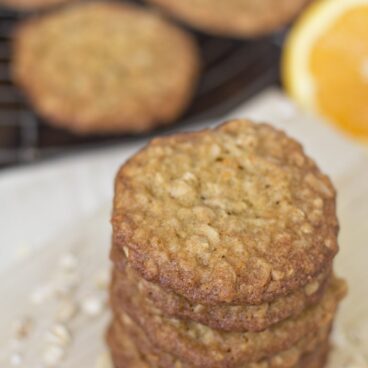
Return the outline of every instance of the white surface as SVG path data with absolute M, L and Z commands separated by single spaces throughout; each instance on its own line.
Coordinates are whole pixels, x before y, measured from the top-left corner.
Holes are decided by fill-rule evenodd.
M 22 357 L 23 363 L 18 366 L 24 368 L 47 368 L 43 363 L 43 356 L 50 347 L 56 345 L 48 343 L 48 332 L 56 322 L 55 318 L 64 301 L 71 301 L 76 304 L 78 313 L 70 322 L 63 324 L 70 332 L 71 344 L 65 348 L 65 357 L 60 364 L 56 364 L 54 368 L 94 368 L 97 360 L 101 353 L 105 351 L 104 342 L 104 333 L 109 317 L 107 306 L 107 293 L 105 288 L 101 289 L 97 286 L 98 276 L 107 272 L 109 265 L 108 257 L 110 232 L 107 220 L 109 213 L 109 207 L 104 207 L 74 224 L 75 225 L 58 234 L 50 244 L 40 249 L 29 257 L 25 257 L 0 274 L 1 315 L 0 320 L 0 368 L 13 368 L 9 360 L 13 352 Z M 14 342 L 14 322 L 25 317 L 30 318 L 32 322 L 32 328 L 29 337 Z M 66 273 L 61 267 L 61 261 L 67 254 L 73 254 L 79 262 L 75 271 Z M 91 299 L 103 302 L 104 308 L 96 315 L 83 311 L 83 305 Z M 76 276 L 71 289 L 59 294 L 69 283 L 70 275 Z
M 4 299 L 1 303 L 1 314 L 0 337 L 0 368 L 8 368 L 7 357 L 1 356 L 1 347 L 7 346 L 11 321 L 15 316 L 29 313 L 29 292 L 40 283 L 50 278 L 61 254 L 69 247 L 81 254 L 85 275 L 93 275 L 93 270 L 106 267 L 110 233 L 109 216 L 114 176 L 118 167 L 145 142 L 135 145 L 126 145 L 122 147 L 51 162 L 25 169 L 5 171 L 0 175 L 0 293 Z M 331 175 L 339 194 L 338 205 L 341 228 L 341 253 L 337 259 L 337 270 L 349 280 L 350 290 L 349 297 L 343 304 L 338 325 L 337 342 L 340 346 L 333 356 L 331 368 L 368 368 L 368 290 L 366 261 L 368 256 L 368 157 L 364 149 L 341 135 L 332 128 L 296 110 L 278 90 L 271 90 L 230 114 L 234 117 L 249 117 L 258 121 L 267 121 L 285 130 L 304 144 L 307 152 L 318 162 L 322 169 Z M 90 323 L 82 317 L 75 322 L 76 340 L 71 352 L 60 367 L 65 368 L 93 367 L 99 352 L 103 350 L 102 331 L 106 318 Z M 30 344 L 32 352 L 26 368 L 39 368 L 37 351 L 42 347 L 39 336 Z M 89 278 L 85 276 L 78 291 L 78 298 L 83 298 L 83 294 L 91 287 Z M 32 313 L 42 315 L 43 324 L 49 317 L 50 309 L 44 310 L 31 308 Z M 203 122 L 197 129 L 219 122 Z

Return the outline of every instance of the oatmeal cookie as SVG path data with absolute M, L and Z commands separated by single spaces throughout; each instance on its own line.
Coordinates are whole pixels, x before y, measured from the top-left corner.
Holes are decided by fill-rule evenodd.
M 234 367 L 268 358 L 283 351 L 290 349 L 308 335 L 315 334 L 324 329 L 328 330 L 332 323 L 338 303 L 345 293 L 345 283 L 335 278 L 319 304 L 303 312 L 299 317 L 286 320 L 262 332 L 256 333 L 246 332 L 242 333 L 217 331 L 195 322 L 183 321 L 165 316 L 149 302 L 129 288 L 121 289 L 113 282 L 111 294 L 112 298 L 112 308 L 115 315 L 122 319 L 126 313 L 144 332 L 152 345 L 161 351 L 172 355 L 193 366 L 203 368 L 227 368 Z
M 68 3 L 73 1 L 75 0 L 0 0 L 0 6 L 4 6 L 8 8 L 13 8 L 18 10 L 25 11 L 37 10 L 54 6 L 64 3 Z
M 136 133 L 148 131 L 159 125 L 171 123 L 181 115 L 191 98 L 199 70 L 199 57 L 197 47 L 191 36 L 154 13 L 136 6 L 115 2 L 94 1 L 79 4 L 23 23 L 15 34 L 12 74 L 15 81 L 23 90 L 38 113 L 54 125 L 65 128 L 77 133 L 110 133 L 129 132 Z
M 260 304 L 288 294 L 305 286 L 330 266 L 338 248 L 337 240 L 338 228 L 335 204 L 335 191 L 331 182 L 304 152 L 300 144 L 282 132 L 266 124 L 257 124 L 243 120 L 233 120 L 214 129 L 157 138 L 123 165 L 116 178 L 114 204 L 112 219 L 114 244 L 126 253 L 129 263 L 143 277 L 196 303 L 207 304 Z
M 198 29 L 207 33 L 224 36 L 241 37 L 249 37 L 262 35 L 277 30 L 291 21 L 311 0 L 208 0 L 147 0 L 150 2 L 161 7 L 166 11 L 181 20 Z
M 139 276 L 135 270 L 127 263 L 124 253 L 120 251 L 117 247 L 113 246 L 110 257 L 120 265 L 119 270 L 115 275 L 117 284 L 123 289 L 135 287 L 136 293 L 141 293 L 143 297 L 150 299 L 156 307 L 168 316 L 186 320 L 192 320 L 203 324 L 215 329 L 227 331 L 240 332 L 249 331 L 256 332 L 264 330 L 273 325 L 289 317 L 295 317 L 301 313 L 304 309 L 319 302 L 325 292 L 331 273 L 330 269 L 326 270 L 304 287 L 290 294 L 260 305 L 213 305 L 209 306 L 202 304 L 198 304 L 192 303 L 187 299 L 179 295 L 164 289 L 158 285 L 147 281 Z
M 300 368 L 321 368 L 325 367 L 330 349 L 330 344 L 328 338 L 326 341 L 322 343 L 319 347 L 316 348 L 314 352 L 307 354 L 302 358 L 297 367 Z
M 112 323 L 107 333 L 107 342 L 115 363 L 116 367 L 122 367 L 126 368 L 135 362 L 143 367 L 178 368 L 194 368 L 192 365 L 182 362 L 169 354 L 160 352 L 152 346 L 142 331 L 128 316 L 124 315 L 122 322 L 116 320 Z M 322 331 L 317 334 L 309 336 L 303 339 L 295 346 L 290 349 L 258 362 L 252 363 L 248 363 L 235 367 L 238 368 L 288 368 L 300 367 L 301 362 L 305 362 L 309 358 L 318 350 L 318 346 L 323 345 L 327 345 L 329 335 L 329 331 Z

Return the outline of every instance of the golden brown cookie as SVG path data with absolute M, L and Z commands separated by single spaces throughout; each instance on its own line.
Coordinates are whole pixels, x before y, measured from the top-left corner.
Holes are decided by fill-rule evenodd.
M 114 244 L 124 251 L 130 264 L 143 277 L 194 302 L 208 305 L 227 304 L 260 304 L 290 293 L 305 286 L 322 272 L 329 268 L 338 249 L 337 240 L 338 227 L 335 205 L 335 191 L 330 181 L 304 152 L 301 145 L 284 133 L 265 124 L 256 124 L 243 120 L 233 120 L 214 129 L 157 138 L 122 166 L 116 178 L 114 205 L 112 219 Z
M 319 302 L 323 295 L 329 280 L 332 271 L 328 269 L 304 287 L 286 296 L 280 297 L 270 302 L 259 305 L 216 305 L 210 306 L 192 303 L 187 299 L 177 294 L 168 291 L 156 284 L 147 281 L 139 276 L 135 270 L 126 262 L 126 257 L 117 247 L 113 246 L 111 253 L 112 261 L 120 265 L 115 275 L 116 279 L 115 281 L 121 289 L 130 288 L 135 288 L 135 293 L 141 293 L 142 297 L 150 299 L 156 307 L 168 316 L 186 320 L 192 320 L 203 324 L 215 329 L 227 331 L 239 332 L 250 331 L 254 332 L 261 331 L 287 318 L 297 316 L 306 308 Z
M 217 331 L 196 322 L 182 321 L 164 316 L 161 311 L 155 308 L 150 301 L 143 298 L 132 289 L 127 288 L 121 289 L 113 282 L 111 293 L 112 308 L 116 316 L 122 319 L 126 313 L 143 330 L 151 344 L 162 352 L 170 354 L 176 357 L 180 360 L 196 367 L 205 368 L 226 368 L 239 366 L 251 362 L 256 362 L 291 348 L 305 337 L 323 330 L 329 330 L 335 314 L 338 303 L 345 294 L 346 284 L 340 280 L 335 279 L 319 304 L 306 310 L 299 317 L 286 320 L 262 332 L 256 333 L 246 332 L 242 333 Z
M 181 368 L 194 368 L 193 366 L 177 359 L 169 354 L 160 352 L 152 346 L 140 328 L 133 323 L 126 315 L 121 323 L 116 319 L 111 325 L 107 333 L 107 342 L 112 355 L 115 367 L 120 368 L 140 367 Z M 308 336 L 295 346 L 290 349 L 258 362 L 243 364 L 235 368 L 283 368 L 302 367 L 301 363 L 311 363 L 311 358 L 321 351 L 319 347 L 324 347 L 328 344 L 329 331 L 322 331 L 315 335 Z
M 147 1 L 159 6 L 177 18 L 202 31 L 212 34 L 237 37 L 246 37 L 257 36 L 272 32 L 280 28 L 290 22 L 311 0 L 149 0 Z
M 80 133 L 145 132 L 159 125 L 171 123 L 179 117 L 191 99 L 199 70 L 199 59 L 197 47 L 190 36 L 153 12 L 131 5 L 114 2 L 93 1 L 79 4 L 45 16 L 25 22 L 15 34 L 13 73 L 15 81 L 22 87 L 35 109 L 52 124 Z
M 330 344 L 328 340 L 327 340 L 319 346 L 313 353 L 307 354 L 302 358 L 298 365 L 298 368 L 321 368 L 325 367 L 330 349 Z
M 0 0 L 0 6 L 3 6 L 20 10 L 28 11 L 32 10 L 45 8 L 58 5 L 64 3 L 70 2 L 75 0 Z

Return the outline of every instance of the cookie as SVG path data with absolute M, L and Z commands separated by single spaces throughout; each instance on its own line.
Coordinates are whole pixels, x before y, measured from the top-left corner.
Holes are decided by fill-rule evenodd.
M 306 308 L 319 302 L 322 297 L 331 274 L 330 268 L 306 286 L 297 290 L 291 294 L 277 299 L 271 302 L 253 306 L 251 305 L 226 305 L 210 306 L 192 303 L 187 299 L 176 294 L 165 290 L 156 284 L 151 283 L 140 277 L 137 274 L 127 262 L 124 254 L 113 245 L 111 255 L 112 260 L 118 262 L 120 266 L 119 270 L 115 273 L 116 281 L 120 289 L 130 288 L 134 288 L 136 293 L 141 293 L 143 297 L 151 300 L 155 306 L 168 316 L 186 320 L 192 320 L 203 324 L 215 329 L 237 332 L 246 331 L 258 332 L 264 330 L 273 325 L 287 318 L 297 316 Z
M 242 333 L 217 331 L 196 322 L 184 321 L 166 317 L 147 300 L 143 298 L 132 289 L 120 289 L 113 280 L 111 293 L 113 313 L 121 318 L 126 314 L 143 330 L 151 344 L 161 351 L 175 356 L 180 360 L 196 367 L 207 368 L 233 367 L 267 358 L 282 351 L 290 349 L 302 339 L 308 335 L 316 333 L 324 329 L 328 330 L 332 323 L 338 303 L 345 293 L 345 283 L 335 278 L 325 295 L 319 304 L 304 311 L 299 317 L 286 320 L 262 332 L 256 333 L 246 332 Z
M 70 2 L 74 0 L 0 0 L 0 6 L 3 6 L 20 10 L 25 11 L 36 10 L 58 5 L 64 3 Z
M 107 342 L 113 358 L 116 367 L 122 367 L 127 368 L 131 366 L 170 368 L 193 368 L 193 366 L 185 363 L 166 353 L 163 354 L 152 347 L 142 331 L 126 315 L 121 323 L 117 319 L 112 323 L 107 333 Z M 308 361 L 319 351 L 318 347 L 327 345 L 329 335 L 329 331 L 324 331 L 313 336 L 309 336 L 296 346 L 286 351 L 280 353 L 268 359 L 253 363 L 244 364 L 236 367 L 239 368 L 289 368 L 302 366 L 300 363 Z
M 116 178 L 114 204 L 112 219 L 114 244 L 125 252 L 129 262 L 145 279 L 183 296 L 192 302 L 209 305 L 228 304 L 262 304 L 306 286 L 309 282 L 330 267 L 338 248 L 337 241 L 338 227 L 335 204 L 335 191 L 331 182 L 304 152 L 301 145 L 284 133 L 265 124 L 256 124 L 243 120 L 233 120 L 214 129 L 157 138 L 123 165 Z
M 77 133 L 112 133 L 127 132 L 136 133 L 148 131 L 160 125 L 168 124 L 176 120 L 182 113 L 191 99 L 199 72 L 199 56 L 197 47 L 191 36 L 154 13 L 132 5 L 110 2 L 95 1 L 76 5 L 23 23 L 15 34 L 12 74 L 15 81 L 24 91 L 36 111 L 54 125 L 65 128 Z
M 321 368 L 325 367 L 330 349 L 330 345 L 328 340 L 327 340 L 319 346 L 314 352 L 310 354 L 306 354 L 299 363 L 298 366 L 300 368 Z
M 202 0 L 147 0 L 150 2 L 161 7 L 166 11 L 181 20 L 198 29 L 207 33 L 224 36 L 241 37 L 250 37 L 257 36 L 269 33 L 278 29 L 290 22 L 311 0 Z

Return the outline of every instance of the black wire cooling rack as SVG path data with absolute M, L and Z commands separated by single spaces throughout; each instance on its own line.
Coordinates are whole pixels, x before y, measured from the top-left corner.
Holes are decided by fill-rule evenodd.
M 195 34 L 201 49 L 203 60 L 203 71 L 194 100 L 183 118 L 175 124 L 193 124 L 200 119 L 221 116 L 240 103 L 249 98 L 267 86 L 277 83 L 279 79 L 279 68 L 280 46 L 276 39 L 282 39 L 282 35 L 251 41 L 245 41 L 216 38 L 199 34 Z M 14 12 L 0 9 L 0 167 L 31 162 L 76 150 L 86 149 L 98 146 L 117 144 L 122 144 L 124 141 L 138 139 L 143 136 L 96 136 L 82 137 L 51 127 L 35 113 L 12 82 L 10 72 L 10 65 L 12 57 L 11 48 L 11 37 L 13 28 L 27 16 Z M 165 128 L 159 131 L 164 132 Z

